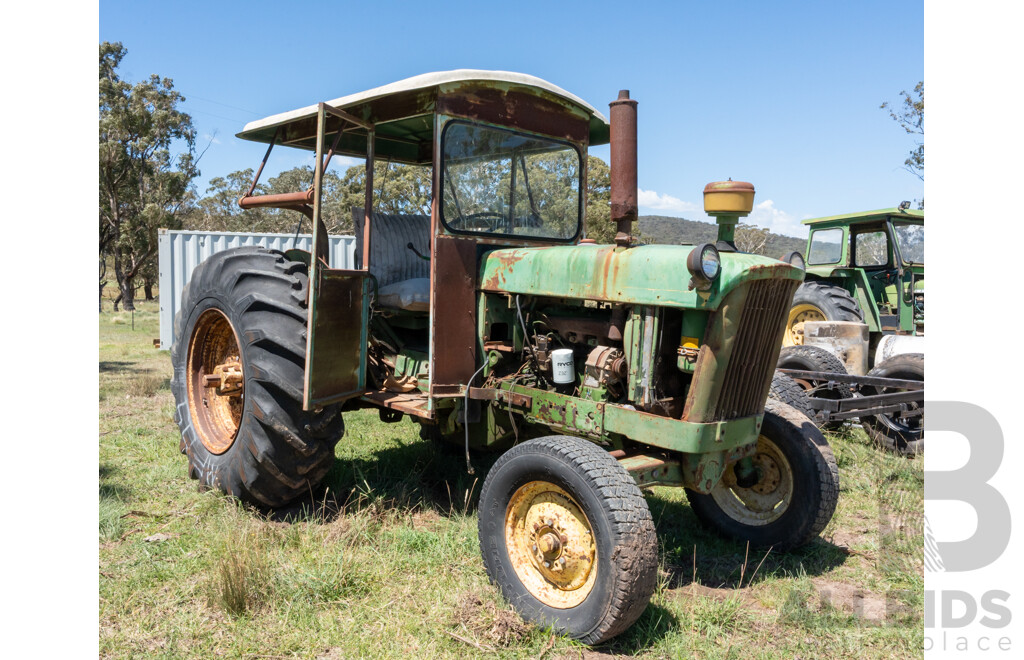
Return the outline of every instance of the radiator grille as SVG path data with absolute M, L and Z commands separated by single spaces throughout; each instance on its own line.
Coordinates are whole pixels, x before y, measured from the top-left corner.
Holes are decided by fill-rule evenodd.
M 782 334 L 793 294 L 799 282 L 792 280 L 770 279 L 751 282 L 751 290 L 742 311 L 735 337 L 735 342 L 727 367 L 720 395 L 715 410 L 714 419 L 722 420 L 759 414 L 763 411 L 765 400 L 781 346 Z

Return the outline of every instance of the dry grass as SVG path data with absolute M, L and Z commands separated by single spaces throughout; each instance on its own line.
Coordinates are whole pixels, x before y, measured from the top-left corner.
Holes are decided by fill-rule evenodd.
M 160 375 L 154 374 L 143 374 L 133 377 L 128 380 L 125 390 L 128 397 L 140 397 L 151 398 L 161 389 L 167 387 L 167 379 Z
M 238 529 L 227 528 L 216 551 L 210 586 L 210 604 L 234 616 L 241 616 L 256 611 L 265 604 L 272 588 L 273 574 L 267 560 L 266 552 L 259 527 L 241 522 Z

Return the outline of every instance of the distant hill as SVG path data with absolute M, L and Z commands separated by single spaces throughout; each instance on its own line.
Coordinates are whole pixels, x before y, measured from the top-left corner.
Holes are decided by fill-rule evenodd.
M 717 235 L 717 225 L 713 223 L 689 220 L 684 218 L 650 215 L 639 217 L 638 227 L 642 240 L 647 243 L 664 244 L 698 244 L 708 242 L 715 242 Z M 798 238 L 770 233 L 764 253 L 768 256 L 778 258 L 793 251 L 805 252 L 807 240 Z

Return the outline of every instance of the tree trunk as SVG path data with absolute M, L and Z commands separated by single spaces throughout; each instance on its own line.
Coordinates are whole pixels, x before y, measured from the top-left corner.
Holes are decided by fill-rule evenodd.
M 125 278 L 120 284 L 120 289 L 121 293 L 120 297 L 123 305 L 123 310 L 128 312 L 135 311 L 134 302 L 134 293 L 133 278 Z
M 102 307 L 103 293 L 105 287 L 108 282 L 104 278 L 107 270 L 106 263 L 103 257 L 102 248 L 101 250 L 99 264 L 99 278 L 98 282 L 99 286 L 99 314 L 103 311 Z
M 113 304 L 113 309 L 114 313 L 119 311 L 118 307 L 122 299 L 122 295 L 119 293 L 117 297 L 114 299 Z
M 144 278 L 144 286 L 143 284 L 145 299 L 147 301 L 152 301 L 155 299 L 153 293 L 153 284 L 152 280 L 148 278 Z
M 115 248 L 114 253 L 114 270 L 119 292 L 118 298 L 114 304 L 114 311 L 117 311 L 118 301 L 122 302 L 124 311 L 134 311 L 134 274 L 135 270 L 130 270 L 125 268 L 123 257 L 119 248 Z

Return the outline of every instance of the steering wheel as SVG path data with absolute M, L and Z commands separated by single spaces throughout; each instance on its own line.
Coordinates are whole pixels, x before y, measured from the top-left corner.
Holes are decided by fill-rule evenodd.
M 460 216 L 448 222 L 450 227 L 457 230 L 493 233 L 497 230 L 500 224 L 505 222 L 506 216 L 501 213 L 489 211 L 485 211 L 462 216 Z

